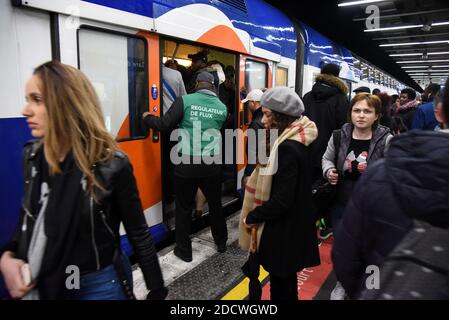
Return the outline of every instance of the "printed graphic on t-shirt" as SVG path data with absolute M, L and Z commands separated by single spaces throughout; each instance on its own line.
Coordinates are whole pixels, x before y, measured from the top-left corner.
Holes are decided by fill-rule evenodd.
M 366 164 L 367 162 L 368 151 L 364 151 L 360 153 L 356 158 L 353 150 L 347 155 L 346 160 L 344 166 L 344 170 L 349 172 L 350 173 L 355 173 L 356 171 L 360 172 L 358 165 L 361 164 Z
M 355 180 L 358 179 L 361 173 L 364 172 L 367 166 L 367 162 L 370 140 L 360 140 L 352 139 L 345 161 L 343 168 L 345 175 Z

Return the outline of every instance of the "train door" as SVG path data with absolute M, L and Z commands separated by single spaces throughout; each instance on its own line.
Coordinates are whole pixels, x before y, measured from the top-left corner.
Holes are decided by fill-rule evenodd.
M 59 27 L 59 33 L 61 62 L 76 66 L 85 73 L 95 88 L 102 105 L 107 129 L 116 139 L 120 147 L 128 156 L 132 165 L 146 219 L 155 241 L 161 241 L 165 236 L 165 228 L 162 223 L 161 178 L 160 145 L 157 134 L 148 133 L 143 126 L 141 115 L 145 110 L 159 116 L 160 110 L 160 96 L 159 39 L 158 35 L 129 28 L 120 27 L 84 19 L 80 19 L 78 26 L 71 28 Z M 66 26 L 69 16 L 59 15 L 59 26 Z M 125 234 L 122 227 L 120 233 Z
M 192 83 L 191 78 L 195 72 L 191 67 L 191 60 L 188 56 L 200 52 L 205 52 L 207 56 L 207 60 L 206 67 L 208 71 L 216 71 L 218 78 L 217 94 L 221 101 L 227 106 L 229 117 L 223 129 L 235 129 L 237 124 L 235 116 L 238 103 L 238 98 L 236 82 L 236 73 L 238 58 L 236 54 L 229 51 L 207 46 L 198 43 L 182 41 L 178 39 L 167 38 L 161 40 L 161 61 L 165 66 L 176 70 L 181 73 L 187 93 L 192 93 Z M 171 229 L 174 225 L 174 213 L 175 207 L 174 203 L 173 172 L 173 167 L 169 158 L 170 150 L 178 143 L 169 140 L 169 133 L 162 135 L 161 141 L 163 153 L 162 158 L 162 178 L 164 206 L 164 220 Z M 222 204 L 225 207 L 237 201 L 236 186 L 237 174 L 234 157 L 229 161 L 225 161 L 223 165 L 222 194 Z M 196 209 L 202 210 L 205 215 L 208 211 L 207 203 L 203 206 L 201 198 L 201 194 L 197 194 Z M 225 148 L 224 139 L 223 140 L 223 154 L 227 152 Z M 163 109 L 169 110 L 170 105 L 166 105 Z M 223 130 L 223 138 L 225 137 L 225 130 Z M 167 95 L 166 100 L 171 101 Z
M 271 61 L 243 55 L 240 56 L 239 71 L 239 94 L 240 100 L 244 99 L 251 90 L 258 89 L 264 89 L 272 87 L 273 81 L 272 71 L 273 65 Z M 241 180 L 243 176 L 245 165 L 247 161 L 246 156 L 246 151 L 247 138 L 243 139 L 237 139 L 237 159 L 245 159 L 245 163 L 237 163 L 237 170 L 238 174 L 237 181 L 237 189 L 241 189 Z M 247 129 L 251 121 L 251 113 L 248 107 L 248 103 L 243 104 L 239 101 L 237 124 L 238 128 L 245 132 Z M 244 155 L 238 154 L 243 152 Z

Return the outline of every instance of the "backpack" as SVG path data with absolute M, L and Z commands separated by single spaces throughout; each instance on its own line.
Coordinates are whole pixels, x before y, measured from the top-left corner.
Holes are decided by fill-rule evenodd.
M 385 259 L 383 264 L 380 269 L 380 284 L 379 289 L 365 289 L 359 297 L 364 300 L 436 300 L 449 299 L 449 230 L 434 226 L 426 222 L 422 221 L 414 220 L 412 227 L 393 250 Z

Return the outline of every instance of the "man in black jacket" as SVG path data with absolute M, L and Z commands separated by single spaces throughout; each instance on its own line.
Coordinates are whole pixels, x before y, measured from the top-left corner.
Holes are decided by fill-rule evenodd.
M 421 220 L 441 228 L 449 229 L 449 169 L 447 162 L 449 151 L 449 90 L 445 91 L 443 102 L 437 106 L 437 116 L 445 121 L 444 129 L 438 132 L 428 131 L 412 131 L 395 137 L 391 142 L 385 158 L 373 164 L 362 176 L 345 210 L 332 251 L 333 265 L 337 278 L 351 298 L 356 298 L 365 287 L 365 280 L 369 274 L 367 266 L 381 266 L 385 258 L 411 228 L 413 219 Z M 405 276 L 403 281 L 414 281 Z M 445 86 L 449 89 L 449 78 Z
M 316 124 L 319 134 L 317 139 L 311 146 L 313 172 L 312 176 L 313 182 L 323 175 L 322 174 L 321 161 L 329 140 L 334 130 L 339 129 L 347 120 L 347 112 L 349 105 L 348 96 L 348 90 L 344 82 L 338 78 L 340 67 L 333 63 L 322 66 L 321 74 L 316 77 L 316 82 L 310 92 L 305 95 L 303 99 L 305 107 L 305 115 Z M 320 238 L 324 239 L 331 235 L 330 231 L 324 230 L 320 234 Z
M 262 121 L 263 114 L 260 103 L 261 98 L 263 94 L 263 91 L 259 89 L 254 89 L 240 102 L 244 103 L 248 103 L 248 108 L 252 114 L 252 120 L 248 128 L 248 136 L 252 135 L 251 138 L 248 138 L 247 148 L 247 155 L 248 163 L 245 169 L 243 178 L 242 179 L 242 188 L 244 189 L 246 185 L 247 180 L 251 175 L 256 166 L 257 154 L 259 140 L 258 139 L 258 130 L 265 130 Z M 253 133 L 249 133 L 251 131 Z

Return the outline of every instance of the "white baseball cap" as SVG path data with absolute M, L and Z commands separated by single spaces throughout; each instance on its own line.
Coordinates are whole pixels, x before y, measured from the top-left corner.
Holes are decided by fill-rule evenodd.
M 263 94 L 263 91 L 259 89 L 254 89 L 247 94 L 246 98 L 241 101 L 243 103 L 245 103 L 249 101 L 260 101 Z

